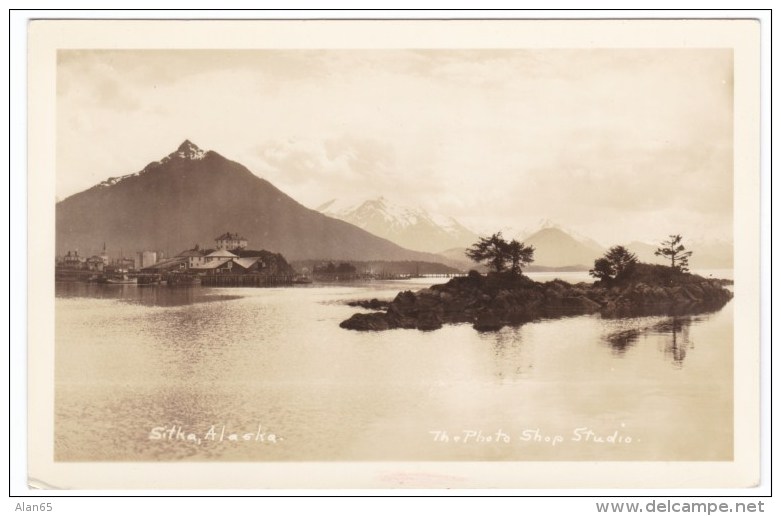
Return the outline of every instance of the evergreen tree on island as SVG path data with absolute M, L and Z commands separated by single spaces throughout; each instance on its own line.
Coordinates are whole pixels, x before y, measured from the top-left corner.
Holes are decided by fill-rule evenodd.
M 608 250 L 604 256 L 595 260 L 593 269 L 589 270 L 589 274 L 597 279 L 607 281 L 620 278 L 627 274 L 637 262 L 637 256 L 629 251 L 623 246 L 613 246 Z
M 516 240 L 506 241 L 500 231 L 489 237 L 482 237 L 465 252 L 466 256 L 477 263 L 485 262 L 490 268 L 499 273 L 509 270 L 512 274 L 522 275 L 522 268 L 533 262 L 534 248 Z
M 680 272 L 688 272 L 688 259 L 694 253 L 691 251 L 687 251 L 684 245 L 681 243 L 682 239 L 682 235 L 670 235 L 668 240 L 662 241 L 662 247 L 658 248 L 654 254 L 657 256 L 663 256 L 669 258 L 671 261 L 671 267 Z

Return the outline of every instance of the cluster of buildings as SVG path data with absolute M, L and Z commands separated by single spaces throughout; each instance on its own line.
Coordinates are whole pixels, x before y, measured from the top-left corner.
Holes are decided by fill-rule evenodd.
M 200 275 L 233 274 L 240 274 L 269 272 L 269 266 L 263 259 L 266 251 L 259 251 L 247 250 L 247 239 L 235 233 L 227 232 L 215 239 L 215 249 L 201 249 L 199 245 L 184 251 L 172 258 L 162 260 L 150 265 L 144 265 L 140 272 L 160 274 L 174 272 L 183 272 Z
M 68 251 L 65 255 L 57 257 L 56 266 L 58 270 L 87 271 L 100 273 L 122 269 L 126 271 L 137 271 L 149 273 L 157 273 L 177 271 L 201 274 L 260 272 L 265 266 L 262 257 L 265 252 L 246 250 L 248 240 L 235 233 L 227 232 L 215 239 L 215 249 L 202 249 L 197 245 L 192 249 L 188 249 L 171 258 L 164 258 L 163 252 L 151 251 L 138 252 L 136 258 L 122 258 L 110 260 L 105 243 L 101 254 L 87 257 L 79 254 L 78 250 Z
M 131 270 L 135 268 L 137 262 L 132 258 L 121 258 L 111 261 L 106 251 L 105 242 L 101 254 L 87 257 L 79 254 L 78 250 L 73 251 L 69 251 L 64 255 L 57 258 L 56 263 L 56 268 L 62 270 L 78 271 L 101 272 L 105 272 L 111 270 Z

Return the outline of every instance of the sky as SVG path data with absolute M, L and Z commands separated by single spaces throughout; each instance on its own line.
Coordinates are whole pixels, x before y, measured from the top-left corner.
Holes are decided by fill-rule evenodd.
M 674 232 L 696 239 L 732 240 L 733 70 L 731 49 L 623 49 L 517 50 L 59 50 L 57 71 L 57 196 L 60 200 L 111 177 L 132 173 L 174 151 L 185 138 L 242 164 L 311 209 L 333 198 L 368 199 L 382 195 L 393 201 L 453 217 L 478 233 L 521 231 L 546 218 L 608 246 L 635 240 L 657 242 Z

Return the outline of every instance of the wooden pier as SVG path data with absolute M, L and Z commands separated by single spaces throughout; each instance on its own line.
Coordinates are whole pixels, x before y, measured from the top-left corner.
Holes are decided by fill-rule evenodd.
M 401 273 L 381 271 L 370 273 L 366 272 L 346 273 L 329 273 L 315 272 L 313 276 L 315 281 L 324 283 L 333 282 L 368 281 L 377 280 L 404 280 L 418 278 L 445 278 L 462 277 L 468 275 L 465 273 L 441 273 L 423 274 Z
M 275 275 L 253 274 L 216 274 L 214 275 L 201 277 L 201 285 L 205 287 L 264 287 L 290 285 L 293 284 L 293 275 Z
M 313 275 L 313 279 L 318 282 L 323 282 L 327 283 L 334 282 L 346 282 L 368 280 L 374 279 L 376 277 L 367 273 L 361 273 L 353 272 L 355 273 L 345 272 L 340 273 L 332 272 L 315 272 Z
M 63 268 L 55 268 L 55 281 L 80 282 L 96 281 L 102 274 L 102 273 L 94 271 Z

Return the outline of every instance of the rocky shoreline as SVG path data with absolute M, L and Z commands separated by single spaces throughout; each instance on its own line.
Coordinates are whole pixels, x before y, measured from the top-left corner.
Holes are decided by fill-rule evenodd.
M 490 273 L 484 276 L 472 270 L 468 276 L 454 278 L 447 282 L 414 292 L 408 291 L 400 292 L 390 303 L 378 300 L 354 301 L 351 305 L 379 311 L 371 313 L 359 313 L 340 323 L 341 328 L 363 331 L 378 331 L 399 328 L 416 329 L 426 331 L 440 329 L 444 324 L 471 323 L 477 331 L 495 331 L 509 325 L 518 325 L 538 319 L 598 313 L 605 318 L 704 313 L 721 309 L 732 297 L 732 292 L 723 287 L 723 281 L 680 272 L 666 266 L 639 264 L 631 276 L 621 281 L 571 284 L 560 280 L 536 282 L 525 276 L 507 273 Z

